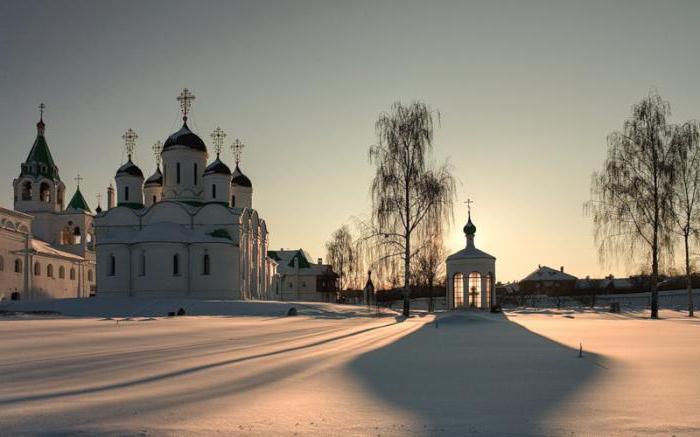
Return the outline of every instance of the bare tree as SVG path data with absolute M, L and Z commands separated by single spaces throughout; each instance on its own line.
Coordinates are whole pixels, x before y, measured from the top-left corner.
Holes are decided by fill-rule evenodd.
M 369 149 L 369 160 L 377 168 L 371 185 L 372 215 L 368 228 L 368 238 L 373 241 L 372 247 L 381 250 L 383 258 L 399 257 L 403 265 L 403 294 L 404 300 L 403 315 L 410 316 L 411 261 L 418 248 L 412 246 L 412 239 L 421 233 L 430 234 L 451 220 L 455 195 L 455 182 L 447 162 L 436 168 L 430 167 L 429 156 L 433 142 L 433 111 L 423 102 L 415 102 L 407 106 L 396 101 L 389 112 L 382 113 L 376 123 L 378 143 Z
M 673 255 L 672 231 L 673 223 L 673 194 L 674 178 L 673 127 L 666 123 L 670 112 L 670 105 L 655 93 L 651 93 L 632 108 L 632 117 L 624 123 L 622 131 L 612 133 L 608 138 L 608 154 L 602 171 L 592 174 L 591 199 L 585 206 L 593 218 L 596 242 L 599 246 L 599 255 L 602 262 L 609 256 L 636 253 L 640 250 L 648 251 L 651 267 L 651 318 L 658 318 L 658 294 L 657 287 L 660 261 Z
M 697 122 L 689 122 L 676 128 L 674 137 L 675 165 L 676 181 L 673 199 L 674 203 L 673 215 L 677 231 L 683 237 L 685 257 L 685 271 L 688 294 L 688 309 L 690 318 L 694 316 L 694 308 L 691 275 L 691 269 L 689 247 L 689 239 L 698 237 L 700 205 L 700 155 L 699 128 Z
M 437 236 L 431 235 L 422 247 L 416 258 L 416 266 L 419 278 L 421 283 L 428 287 L 429 295 L 428 312 L 434 312 L 433 292 L 435 283 L 439 281 L 444 273 L 446 250 L 443 241 L 442 235 Z
M 339 274 L 340 288 L 342 291 L 352 281 L 358 269 L 358 256 L 355 242 L 347 225 L 343 225 L 333 233 L 330 240 L 325 244 L 326 250 L 326 257 L 328 261 Z

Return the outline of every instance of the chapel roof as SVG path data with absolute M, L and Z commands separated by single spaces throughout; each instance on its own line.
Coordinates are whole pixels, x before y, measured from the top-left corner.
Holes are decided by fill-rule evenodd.
M 231 171 L 229 167 L 219 159 L 218 155 L 216 160 L 207 166 L 204 173 L 205 176 L 209 174 L 222 174 L 227 176 L 231 175 Z
M 525 281 L 574 281 L 578 279 L 578 278 L 572 275 L 566 273 L 560 270 L 554 269 L 547 266 L 539 266 L 537 270 L 534 271 L 529 275 L 522 280 Z
M 79 186 L 75 192 L 66 209 L 83 210 L 81 211 L 91 212 L 90 208 L 83 196 L 81 192 Z
M 252 187 L 252 183 L 248 177 L 242 173 L 238 165 L 236 165 L 235 169 L 232 175 L 232 185 L 236 185 L 244 187 Z
M 60 180 L 58 173 L 58 169 L 54 161 L 44 135 L 45 124 L 42 117 L 37 124 L 37 135 L 28 155 L 27 158 L 22 166 L 21 175 L 44 176 L 56 181 Z
M 147 186 L 162 186 L 163 180 L 163 176 L 159 167 L 160 166 L 158 166 L 155 172 L 146 180 L 144 185 Z
M 129 175 L 143 178 L 143 173 L 139 167 L 132 162 L 131 157 L 129 157 L 128 161 L 119 168 L 115 176 L 125 175 Z

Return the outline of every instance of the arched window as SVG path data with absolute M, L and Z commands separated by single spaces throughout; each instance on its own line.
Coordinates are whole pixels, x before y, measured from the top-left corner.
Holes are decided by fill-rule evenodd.
M 212 184 L 212 199 L 216 199 L 216 184 Z
M 64 279 L 65 277 L 65 268 L 63 266 L 59 266 L 59 274 L 58 272 L 59 279 Z
M 146 272 L 146 260 L 145 253 L 141 251 L 139 259 L 139 275 L 141 276 L 145 276 Z
M 176 163 L 176 183 L 179 184 L 181 183 L 181 168 L 180 163 Z
M 31 182 L 27 181 L 22 184 L 21 199 L 24 201 L 28 201 L 32 199 L 32 186 Z
M 464 280 L 462 272 L 456 272 L 453 278 L 454 305 L 455 308 L 464 306 Z
M 15 273 L 22 273 L 22 261 L 19 259 L 15 259 L 14 265 L 14 269 Z
M 176 276 L 180 274 L 180 268 L 179 255 L 177 254 L 176 253 L 173 257 L 173 275 Z
M 40 186 L 40 200 L 47 203 L 51 202 L 51 191 L 50 186 L 47 182 L 42 182 Z
M 129 201 L 129 188 L 130 187 L 126 186 L 124 188 L 124 199 L 125 201 Z
M 76 269 L 72 268 L 70 270 L 69 276 L 70 280 L 75 280 L 75 270 Z
M 41 272 L 41 266 L 39 262 L 35 262 L 34 267 L 34 275 L 36 276 L 40 276 Z
M 485 292 L 484 298 L 485 300 L 486 306 L 490 307 L 492 305 L 493 301 L 492 302 L 493 296 L 493 286 L 494 288 L 493 280 L 494 276 L 492 272 L 489 272 L 486 277 Z
M 481 301 L 482 297 L 481 288 L 481 275 L 477 272 L 472 272 L 469 276 L 469 298 L 470 306 L 478 308 L 481 308 Z
M 197 185 L 198 181 L 198 168 L 197 163 L 194 163 L 193 167 L 194 185 Z
M 92 270 L 88 270 L 88 280 L 89 282 L 93 282 L 93 272 Z
M 231 197 L 231 207 L 235 207 L 236 205 L 236 197 L 237 196 L 233 195 Z
M 210 275 L 210 256 L 207 254 L 205 254 L 203 258 L 203 275 Z
M 65 227 L 61 232 L 59 238 L 59 243 L 62 244 L 68 245 L 69 244 L 73 244 L 74 240 L 74 236 L 69 227 Z
M 116 272 L 116 259 L 114 255 L 110 255 L 110 261 L 108 275 L 111 276 L 115 276 Z
M 52 278 L 54 277 L 53 269 L 53 265 L 49 264 L 47 267 L 47 277 Z
M 152 203 L 157 203 L 157 198 L 155 194 L 152 198 Z
M 81 232 L 80 228 L 76 226 L 73 230 L 74 242 L 74 244 L 81 244 L 82 240 Z

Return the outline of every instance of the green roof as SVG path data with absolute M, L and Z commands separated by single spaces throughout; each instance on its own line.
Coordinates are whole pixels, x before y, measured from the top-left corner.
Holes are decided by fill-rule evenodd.
M 294 267 L 294 263 L 295 259 L 298 259 L 299 263 L 298 262 L 299 268 L 309 268 L 310 264 L 306 257 L 301 249 L 297 251 L 288 264 L 289 267 Z
M 92 212 L 91 211 L 80 190 L 79 187 L 76 190 L 76 191 L 68 205 L 67 209 L 82 210 L 88 212 Z
M 42 175 L 54 180 L 60 180 L 58 173 L 58 169 L 54 161 L 45 138 L 41 131 L 42 127 L 39 127 L 40 131 L 37 136 L 26 160 L 22 167 L 21 175 L 30 175 L 37 176 Z
M 227 230 L 223 229 L 216 229 L 208 234 L 211 236 L 217 238 L 224 238 L 233 241 L 233 239 Z

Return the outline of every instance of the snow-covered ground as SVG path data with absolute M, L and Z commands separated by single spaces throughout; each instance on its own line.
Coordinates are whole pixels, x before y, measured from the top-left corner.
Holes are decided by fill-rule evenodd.
M 299 305 L 300 316 L 284 317 L 290 303 L 226 302 L 195 304 L 167 302 L 128 304 L 119 313 L 94 315 L 100 304 L 62 302 L 53 304 L 79 317 L 17 315 L 0 317 L 0 434 L 167 435 L 475 435 L 490 436 L 511 435 L 700 435 L 700 347 L 700 321 L 666 310 L 664 320 L 650 321 L 641 313 L 612 314 L 577 311 L 521 310 L 502 315 L 479 312 L 440 313 L 437 324 L 432 316 L 416 317 L 403 321 L 390 312 L 374 317 L 357 307 L 323 304 Z M 162 311 L 185 304 L 190 315 L 218 308 L 220 315 L 161 317 Z M 0 310 L 57 310 L 38 304 L 0 304 Z M 578 344 L 583 343 L 583 357 L 578 359 Z

